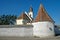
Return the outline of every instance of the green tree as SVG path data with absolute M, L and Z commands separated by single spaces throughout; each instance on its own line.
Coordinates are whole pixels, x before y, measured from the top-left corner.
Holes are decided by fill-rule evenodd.
M 1 15 L 0 18 L 0 25 L 11 25 L 9 24 L 14 25 L 16 21 L 16 19 L 17 17 L 14 15 Z

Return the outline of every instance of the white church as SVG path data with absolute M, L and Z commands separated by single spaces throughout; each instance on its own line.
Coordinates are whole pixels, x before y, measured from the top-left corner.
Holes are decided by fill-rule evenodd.
M 11 26 L 6 25 L 2 25 L 2 28 L 0 25 L 0 36 L 22 36 L 23 37 L 28 36 L 32 36 L 43 37 L 54 36 L 55 35 L 54 28 L 54 23 L 53 19 L 49 16 L 42 4 L 40 4 L 40 6 L 35 19 L 34 20 L 34 16 L 33 18 L 34 14 L 32 6 L 30 7 L 30 11 L 28 12 L 22 12 L 22 13 L 16 20 L 16 25 L 9 25 Z M 5 28 L 5 26 L 6 26 L 6 27 Z
M 43 37 L 50 36 L 54 36 L 55 35 L 54 30 L 54 23 L 53 19 L 49 16 L 42 4 L 41 3 L 38 11 L 38 15 L 37 13 L 35 20 L 33 17 L 34 16 L 33 9 L 34 8 L 30 7 L 30 11 L 27 13 L 28 12 L 24 12 L 17 18 L 16 23 L 18 25 L 33 25 L 33 31 L 32 29 L 33 33 L 33 36 Z

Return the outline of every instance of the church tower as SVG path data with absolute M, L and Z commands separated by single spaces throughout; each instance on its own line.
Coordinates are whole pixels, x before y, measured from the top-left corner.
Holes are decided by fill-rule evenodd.
M 30 8 L 28 16 L 29 15 L 32 19 L 33 17 L 33 9 L 31 5 Z

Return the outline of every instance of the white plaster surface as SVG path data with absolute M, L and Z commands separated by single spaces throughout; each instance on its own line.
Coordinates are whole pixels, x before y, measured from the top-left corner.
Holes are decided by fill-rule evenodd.
M 17 19 L 16 22 L 17 25 L 22 25 L 23 23 L 23 19 Z
M 19 27 L 15 27 L 13 26 L 13 27 L 7 26 L 6 28 L 5 27 L 2 27 L 0 28 L 0 36 L 38 36 L 38 37 L 47 37 L 47 36 L 54 36 L 55 33 L 54 33 L 54 24 L 52 22 L 49 22 L 47 21 L 47 22 L 35 22 L 35 23 L 32 23 L 32 25 L 29 26 L 29 25 L 28 26 L 23 26 L 21 25 L 22 26 L 18 25 Z M 32 26 L 33 25 L 33 26 Z
M 32 36 L 33 34 L 33 30 L 32 32 L 33 28 L 31 27 L 21 27 L 19 28 L 0 28 L 0 36 Z
M 54 24 L 50 22 L 35 22 L 37 23 L 32 23 L 34 27 L 33 28 L 33 34 L 34 36 L 43 37 L 50 36 L 54 36 Z

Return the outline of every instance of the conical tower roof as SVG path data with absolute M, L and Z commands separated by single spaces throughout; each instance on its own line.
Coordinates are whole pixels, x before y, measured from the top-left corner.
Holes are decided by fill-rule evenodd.
M 35 20 L 35 22 L 44 21 L 49 21 L 54 22 L 52 19 L 47 13 L 42 4 L 41 3 L 38 11 L 38 14 Z

